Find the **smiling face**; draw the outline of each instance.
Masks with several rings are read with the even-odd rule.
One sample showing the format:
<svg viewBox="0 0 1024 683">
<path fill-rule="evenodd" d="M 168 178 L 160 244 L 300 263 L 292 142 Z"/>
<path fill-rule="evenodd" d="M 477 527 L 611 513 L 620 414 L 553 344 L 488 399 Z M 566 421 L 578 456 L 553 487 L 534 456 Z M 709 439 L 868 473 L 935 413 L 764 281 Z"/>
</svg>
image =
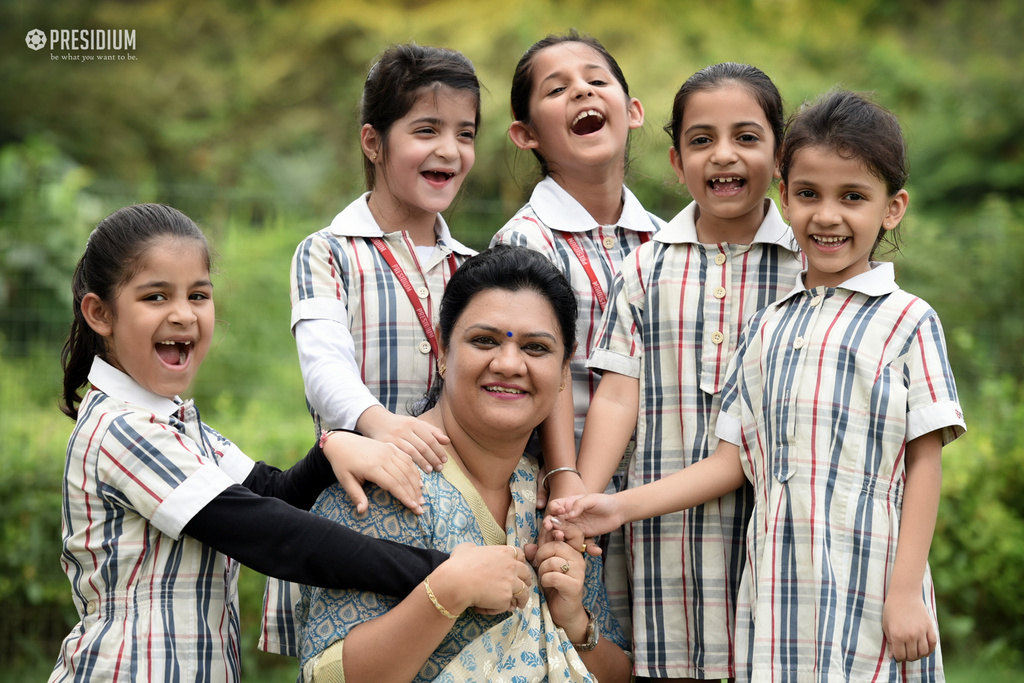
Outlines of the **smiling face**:
<svg viewBox="0 0 1024 683">
<path fill-rule="evenodd" d="M 764 201 L 775 171 L 775 141 L 772 129 L 761 106 L 749 89 L 733 82 L 710 89 L 694 92 L 686 102 L 680 130 L 679 149 L 670 148 L 670 161 L 681 183 L 685 185 L 699 208 L 698 231 L 702 242 L 722 242 L 747 243 L 753 238 L 764 217 Z"/>
<path fill-rule="evenodd" d="M 890 196 L 884 182 L 865 167 L 859 159 L 843 157 L 833 150 L 812 146 L 795 151 L 787 180 L 780 185 L 782 210 L 807 258 L 808 270 L 805 280 L 806 288 L 823 286 L 834 287 L 853 277 L 870 269 L 870 258 L 882 230 L 896 228 L 905 213 L 909 199 L 907 192 L 902 189 Z"/>
<path fill-rule="evenodd" d="M 444 86 L 422 92 L 409 112 L 393 123 L 385 138 L 369 124 L 364 125 L 361 136 L 363 151 L 378 167 L 377 181 L 371 195 L 371 208 L 384 230 L 407 229 L 406 224 L 426 225 L 432 230 L 437 214 L 447 209 L 456 196 L 475 159 L 477 100 L 473 93 Z"/>
<path fill-rule="evenodd" d="M 153 241 L 141 258 L 139 270 L 119 289 L 112 305 L 105 304 L 94 294 L 85 295 L 82 306 L 87 322 L 106 341 L 106 361 L 130 376 L 142 387 L 163 397 L 172 398 L 184 392 L 193 379 L 211 344 L 214 328 L 213 288 L 207 266 L 205 246 L 194 241 L 175 238 L 164 238 Z"/>
<path fill-rule="evenodd" d="M 535 150 L 546 162 L 551 173 L 574 173 L 575 168 L 611 164 L 623 166 L 629 131 L 643 124 L 643 110 L 638 100 L 629 97 L 609 67 L 607 60 L 593 47 L 577 42 L 568 41 L 549 46 L 535 53 L 531 67 L 532 85 L 530 93 L 529 122 L 515 121 L 508 132 L 518 148 Z"/>
<path fill-rule="evenodd" d="M 568 365 L 558 321 L 550 302 L 536 291 L 525 289 L 514 292 L 501 289 L 487 289 L 475 295 L 455 322 L 448 346 L 441 351 L 439 364 L 447 366 L 441 401 L 466 433 L 500 439 L 503 443 L 518 438 L 527 438 L 532 430 L 550 414 L 561 385 L 568 380 Z"/>
</svg>

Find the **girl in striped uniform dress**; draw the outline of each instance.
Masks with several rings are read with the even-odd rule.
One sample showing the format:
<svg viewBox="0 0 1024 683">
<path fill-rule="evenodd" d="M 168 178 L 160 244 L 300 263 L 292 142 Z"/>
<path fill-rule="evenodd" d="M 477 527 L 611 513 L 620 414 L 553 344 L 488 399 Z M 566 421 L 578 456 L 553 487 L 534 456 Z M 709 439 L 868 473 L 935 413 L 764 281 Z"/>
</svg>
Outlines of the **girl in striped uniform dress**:
<svg viewBox="0 0 1024 683">
<path fill-rule="evenodd" d="M 640 486 L 697 463 L 712 453 L 718 442 L 714 434 L 727 369 L 744 323 L 757 311 L 787 292 L 802 266 L 799 251 L 776 206 L 766 195 L 771 186 L 784 123 L 782 97 L 767 75 L 750 65 L 726 63 L 709 66 L 688 78 L 676 94 L 671 123 L 665 129 L 671 135 L 670 163 L 694 200 L 648 243 L 639 248 L 622 264 L 589 366 L 604 372 L 586 422 L 578 465 L 589 491 L 601 491 L 620 463 L 622 449 L 635 429 L 636 450 L 626 470 L 627 487 Z M 734 676 L 733 647 L 736 599 L 743 560 L 743 537 L 752 504 L 748 486 L 694 509 L 639 522 L 626 528 L 626 544 L 630 559 L 637 675 L 660 679 L 715 680 Z"/>
<path fill-rule="evenodd" d="M 441 213 L 453 202 L 475 161 L 475 139 L 480 117 L 480 88 L 472 63 L 458 51 L 406 43 L 386 49 L 369 71 L 360 102 L 360 138 L 367 192 L 348 205 L 327 227 L 307 237 L 296 247 L 291 270 L 292 330 L 296 340 L 306 397 L 318 434 L 331 429 L 352 429 L 402 450 L 427 472 L 443 467 L 447 438 L 442 431 L 410 416 L 409 409 L 429 389 L 438 357 L 434 331 L 438 306 L 445 287 L 455 270 L 474 252 L 453 238 Z M 292 611 L 297 592 L 294 587 L 270 580 L 267 590 L 261 648 L 296 657 Z"/>
<path fill-rule="evenodd" d="M 540 449 L 547 474 L 538 493 L 538 504 L 544 506 L 549 496 L 586 493 L 576 468 L 576 452 L 585 417 L 600 376 L 586 367 L 586 360 L 596 340 L 596 331 L 607 303 L 612 281 L 627 255 L 663 226 L 663 222 L 645 209 L 624 183 L 630 131 L 643 125 L 644 113 L 640 101 L 630 96 L 627 82 L 616 60 L 597 39 L 571 31 L 564 35 L 550 35 L 531 46 L 519 61 L 512 80 L 511 107 L 514 118 L 508 136 L 520 150 L 530 150 L 540 163 L 543 179 L 535 186 L 529 201 L 496 234 L 490 243 L 529 247 L 545 256 L 569 279 L 578 297 L 577 345 L 571 364 L 571 390 L 561 396 L 551 417 L 540 427 Z M 629 629 L 629 605 L 621 534 L 615 534 L 604 552 L 607 586 L 612 606 L 623 628 Z"/>
<path fill-rule="evenodd" d="M 907 208 L 905 143 L 895 116 L 855 92 L 834 91 L 798 113 L 790 125 L 780 160 L 782 207 L 807 258 L 807 269 L 787 296 L 753 316 L 730 368 L 717 429 L 721 444 L 708 460 L 620 497 L 576 501 L 571 512 L 558 502 L 557 510 L 591 528 L 587 531 L 694 505 L 750 480 L 755 491 L 755 508 L 747 533 L 747 555 L 739 597 L 736 644 L 737 678 L 746 681 L 944 681 L 931 576 L 927 561 L 939 503 L 942 447 L 965 432 L 939 319 L 929 304 L 897 287 L 892 264 L 871 261 L 878 243 L 896 230 Z"/>
</svg>

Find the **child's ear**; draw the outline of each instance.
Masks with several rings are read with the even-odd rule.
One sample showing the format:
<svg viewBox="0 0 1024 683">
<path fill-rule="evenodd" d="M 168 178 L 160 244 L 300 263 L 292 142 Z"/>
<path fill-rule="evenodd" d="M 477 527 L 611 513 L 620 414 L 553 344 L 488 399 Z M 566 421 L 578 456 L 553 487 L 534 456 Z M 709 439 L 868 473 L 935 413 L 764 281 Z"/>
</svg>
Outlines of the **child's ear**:
<svg viewBox="0 0 1024 683">
<path fill-rule="evenodd" d="M 367 123 L 363 125 L 360 131 L 360 140 L 362 151 L 371 162 L 376 162 L 382 142 L 380 134 L 372 125 Z"/>
<path fill-rule="evenodd" d="M 521 150 L 535 149 L 539 143 L 530 126 L 516 119 L 510 126 L 508 132 L 509 137 L 514 144 Z"/>
<path fill-rule="evenodd" d="M 635 129 L 641 127 L 644 121 L 644 111 L 641 102 L 636 98 L 631 98 L 628 108 L 629 120 L 629 129 Z"/>
<path fill-rule="evenodd" d="M 686 182 L 683 171 L 681 158 L 679 153 L 674 146 L 670 146 L 669 151 L 669 156 L 670 164 L 674 171 L 680 183 L 685 186 Z"/>
<path fill-rule="evenodd" d="M 900 222 L 905 214 L 909 204 L 909 195 L 906 190 L 901 189 L 890 199 L 887 212 L 883 222 L 883 228 L 887 230 L 894 229 Z"/>
<path fill-rule="evenodd" d="M 109 306 L 101 300 L 99 296 L 94 293 L 90 292 L 83 297 L 81 308 L 83 316 L 89 327 L 102 337 L 109 337 L 112 333 L 113 319 L 113 315 Z"/>
</svg>

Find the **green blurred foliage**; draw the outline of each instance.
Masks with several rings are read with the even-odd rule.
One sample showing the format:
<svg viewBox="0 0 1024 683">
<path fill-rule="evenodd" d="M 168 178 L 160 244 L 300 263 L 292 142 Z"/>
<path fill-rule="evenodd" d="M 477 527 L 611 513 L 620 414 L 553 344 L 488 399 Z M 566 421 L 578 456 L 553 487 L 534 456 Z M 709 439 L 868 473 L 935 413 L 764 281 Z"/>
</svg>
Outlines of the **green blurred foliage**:
<svg viewBox="0 0 1024 683">
<path fill-rule="evenodd" d="M 215 276 L 218 334 L 193 391 L 206 419 L 253 456 L 284 467 L 305 452 L 312 434 L 289 323 L 288 267 L 294 246 L 327 221 L 362 189 L 357 113 L 359 94 L 369 63 L 389 43 L 410 41 L 458 48 L 474 61 L 485 89 L 476 165 L 448 218 L 459 238 L 479 249 L 520 205 L 536 179 L 536 164 L 507 141 L 509 84 L 516 61 L 530 43 L 572 26 L 598 37 L 615 55 L 646 112 L 646 123 L 632 138 L 629 184 L 648 209 L 668 219 L 689 201 L 667 163 L 668 138 L 663 132 L 676 88 L 697 68 L 720 61 L 748 62 L 763 68 L 778 85 L 791 109 L 836 85 L 869 91 L 901 117 L 911 147 L 911 202 L 897 261 L 902 286 L 928 300 L 941 315 L 969 426 L 968 434 L 945 451 L 943 498 L 932 554 L 944 651 L 972 673 L 1020 666 L 1024 649 L 1024 588 L 1018 572 L 1024 557 L 1024 303 L 1024 149 L 1018 131 L 1024 123 L 1024 4 L 1016 0 L 847 0 L 742 0 L 715 4 L 680 0 L 522 0 L 517 3 L 482 3 L 466 0 L 226 1 L 6 0 L 0 4 L 0 396 L 0 611 L 4 612 L 0 661 L 52 659 L 58 640 L 74 620 L 59 563 L 59 488 L 64 446 L 72 424 L 55 409 L 60 378 L 57 358 L 70 315 L 70 274 L 93 224 L 117 207 L 142 200 L 170 203 L 196 218 L 221 256 Z M 128 28 L 137 31 L 136 60 L 72 64 L 49 46 L 35 53 L 24 45 L 32 28 Z M 244 571 L 241 588 L 247 670 L 285 668 L 266 680 L 294 674 L 290 662 L 254 653 L 263 578 Z"/>
</svg>

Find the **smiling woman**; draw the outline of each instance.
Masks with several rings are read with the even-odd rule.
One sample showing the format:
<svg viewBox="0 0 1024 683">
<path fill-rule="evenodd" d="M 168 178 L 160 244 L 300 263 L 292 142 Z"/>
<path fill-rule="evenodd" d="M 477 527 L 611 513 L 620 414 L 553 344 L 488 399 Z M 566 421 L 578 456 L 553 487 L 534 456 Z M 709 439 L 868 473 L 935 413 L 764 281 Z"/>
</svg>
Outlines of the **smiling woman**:
<svg viewBox="0 0 1024 683">
<path fill-rule="evenodd" d="M 569 363 L 575 343 L 576 299 L 566 279 L 542 256 L 527 249 L 501 246 L 470 259 L 453 277 L 441 302 L 438 376 L 418 418 L 447 434 L 449 460 L 443 471 L 425 476 L 424 513 L 418 517 L 383 492 L 372 492 L 369 513 L 360 516 L 342 490 L 334 486 L 322 495 L 313 510 L 367 534 L 454 553 L 451 559 L 430 576 L 430 585 L 400 601 L 360 591 L 327 591 L 305 587 L 299 609 L 301 659 L 305 681 L 332 680 L 341 672 L 348 681 L 491 680 L 499 670 L 503 678 L 558 681 L 629 680 L 630 670 L 623 635 L 607 607 L 599 560 L 582 554 L 582 536 L 567 527 L 565 540 L 544 537 L 522 582 L 510 592 L 513 610 L 476 610 L 486 565 L 473 558 L 461 544 L 511 546 L 515 558 L 539 540 L 536 506 L 537 462 L 523 452 L 535 427 L 547 416 L 569 376 Z"/>
</svg>

